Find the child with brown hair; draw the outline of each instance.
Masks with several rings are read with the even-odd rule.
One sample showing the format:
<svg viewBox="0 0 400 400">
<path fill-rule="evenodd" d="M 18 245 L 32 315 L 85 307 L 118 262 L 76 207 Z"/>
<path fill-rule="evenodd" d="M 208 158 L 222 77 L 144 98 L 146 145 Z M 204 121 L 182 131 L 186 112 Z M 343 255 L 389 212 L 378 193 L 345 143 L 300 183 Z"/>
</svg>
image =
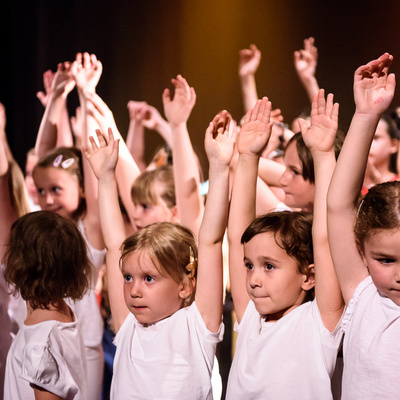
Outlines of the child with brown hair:
<svg viewBox="0 0 400 400">
<path fill-rule="evenodd" d="M 27 304 L 27 316 L 11 346 L 7 360 L 4 394 L 6 399 L 58 399 L 65 398 L 78 400 L 87 398 L 86 364 L 83 356 L 84 348 L 77 320 L 74 314 L 66 302 L 66 298 L 77 300 L 81 298 L 90 285 L 92 267 L 86 253 L 86 244 L 73 222 L 49 211 L 38 211 L 19 218 L 12 226 L 8 245 L 4 258 L 5 269 L 4 278 L 12 287 L 12 292 L 20 294 Z"/>
<path fill-rule="evenodd" d="M 399 204 L 400 192 L 399 181 L 382 183 L 370 189 L 363 200 L 357 204 L 365 173 L 371 144 L 382 113 L 388 108 L 394 96 L 395 84 L 395 75 L 387 73 L 394 57 L 386 53 L 379 58 L 359 67 L 355 72 L 353 89 L 356 109 L 337 164 L 328 193 L 328 222 L 329 242 L 336 271 L 347 308 L 343 318 L 342 328 L 344 332 L 343 355 L 344 365 L 342 391 L 342 399 L 398 399 L 400 391 L 400 348 L 398 340 L 400 333 L 400 254 L 399 250 L 400 232 Z"/>
</svg>

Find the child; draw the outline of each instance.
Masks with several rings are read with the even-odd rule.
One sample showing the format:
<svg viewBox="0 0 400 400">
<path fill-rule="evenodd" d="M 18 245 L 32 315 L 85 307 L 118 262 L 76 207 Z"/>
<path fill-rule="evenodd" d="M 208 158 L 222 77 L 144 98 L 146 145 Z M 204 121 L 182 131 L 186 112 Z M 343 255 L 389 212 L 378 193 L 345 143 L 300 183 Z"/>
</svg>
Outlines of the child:
<svg viewBox="0 0 400 400">
<path fill-rule="evenodd" d="M 393 99 L 395 86 L 395 75 L 387 73 L 394 57 L 386 53 L 380 57 L 358 68 L 354 75 L 354 96 L 356 109 L 337 164 L 328 193 L 328 222 L 329 242 L 336 271 L 347 308 L 343 319 L 342 328 L 345 334 L 343 351 L 344 361 L 342 399 L 398 399 L 400 391 L 400 348 L 398 341 L 400 330 L 400 306 L 399 247 L 399 199 L 400 187 L 399 182 L 390 182 L 381 184 L 371 189 L 356 209 L 355 205 L 362 185 L 370 147 L 380 116 L 388 107 Z"/>
<path fill-rule="evenodd" d="M 91 287 L 79 302 L 68 302 L 77 317 L 83 336 L 88 372 L 88 398 L 92 400 L 100 400 L 101 394 L 104 360 L 102 341 L 104 326 L 96 298 L 95 287 L 100 269 L 104 262 L 105 249 L 100 227 L 97 194 L 97 180 L 86 161 L 82 159 L 80 151 L 74 148 L 63 147 L 54 149 L 40 158 L 33 171 L 33 178 L 38 191 L 38 199 L 41 209 L 51 211 L 74 221 L 86 241 L 90 259 L 94 267 L 92 274 Z M 64 63 L 64 67 L 60 66 L 53 82 L 56 88 L 71 85 L 75 79 L 82 109 L 83 133 L 82 140 L 88 142 L 87 124 L 89 119 L 87 113 L 87 95 L 93 91 L 101 73 L 101 64 L 94 55 L 85 54 L 78 54 L 75 63 Z M 48 120 L 51 101 L 49 101 L 43 119 L 35 147 L 39 156 L 40 149 L 47 148 L 50 143 L 57 143 L 53 136 L 52 119 Z"/>
<path fill-rule="evenodd" d="M 222 311 L 222 242 L 227 219 L 229 166 L 232 156 L 234 142 L 224 133 L 229 123 L 228 113 L 224 112 L 215 117 L 206 132 L 205 145 L 210 163 L 210 191 L 208 197 L 209 206 L 206 210 L 199 234 L 199 255 L 197 272 L 197 250 L 194 237 L 186 227 L 167 222 L 150 225 L 125 240 L 123 224 L 118 203 L 116 182 L 114 172 L 118 157 L 118 141 L 114 142 L 113 133 L 109 129 L 109 140 L 107 145 L 99 130 L 97 132 L 100 148 L 92 141 L 92 150 L 86 150 L 85 154 L 99 180 L 99 198 L 102 228 L 107 248 L 107 268 L 111 309 L 115 328 L 117 333 L 115 341 L 117 348 L 111 394 L 113 399 L 129 398 L 212 399 L 211 375 L 217 342 L 222 341 L 223 327 L 221 323 Z"/>
<path fill-rule="evenodd" d="M 20 329 L 11 346 L 7 359 L 4 395 L 6 399 L 87 399 L 87 387 L 85 358 L 81 356 L 84 350 L 76 318 L 65 301 L 67 297 L 76 300 L 80 299 L 90 283 L 91 273 L 91 265 L 87 257 L 85 242 L 73 222 L 48 211 L 40 211 L 20 217 L 12 226 L 9 243 L 4 259 L 6 280 L 13 288 L 14 293 L 19 292 L 27 304 L 27 317 Z"/>
<path fill-rule="evenodd" d="M 315 221 L 309 213 L 285 211 L 270 213 L 255 219 L 255 197 L 258 161 L 267 143 L 271 128 L 269 121 L 271 105 L 267 98 L 258 101 L 254 109 L 248 113 L 238 140 L 239 158 L 235 174 L 228 229 L 230 248 L 230 273 L 231 291 L 238 323 L 236 328 L 239 333 L 236 350 L 228 381 L 227 399 L 277 399 L 332 399 L 330 379 L 333 373 L 341 335 L 337 327 L 343 308 L 343 304 L 330 257 L 327 237 L 325 204 L 327 188 L 335 163 L 333 144 L 337 128 L 338 105 L 333 105 L 333 96 L 329 95 L 326 103 L 321 91 L 313 100 L 313 118 L 311 130 L 303 129 L 315 161 L 316 172 Z M 314 284 L 316 301 L 311 301 Z M 249 220 L 254 220 L 241 235 Z M 313 241 L 311 235 L 311 226 L 314 232 Z"/>
</svg>

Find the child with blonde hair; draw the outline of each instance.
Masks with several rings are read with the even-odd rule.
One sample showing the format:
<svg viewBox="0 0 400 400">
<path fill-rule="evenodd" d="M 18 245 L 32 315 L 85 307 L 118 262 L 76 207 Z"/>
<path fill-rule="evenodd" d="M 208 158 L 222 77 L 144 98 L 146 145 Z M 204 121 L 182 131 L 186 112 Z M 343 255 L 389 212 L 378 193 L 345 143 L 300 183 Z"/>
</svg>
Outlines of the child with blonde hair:
<svg viewBox="0 0 400 400">
<path fill-rule="evenodd" d="M 217 342 L 222 340 L 223 331 L 222 318 L 222 242 L 227 218 L 229 165 L 232 157 L 234 141 L 228 137 L 227 127 L 230 121 L 224 111 L 210 123 L 205 136 L 205 147 L 210 163 L 210 180 L 209 205 L 206 209 L 199 233 L 198 252 L 193 234 L 185 227 L 169 222 L 151 224 L 126 239 L 118 201 L 115 169 L 118 158 L 118 141 L 114 141 L 113 133 L 110 128 L 107 145 L 101 131 L 96 131 L 100 147 L 92 140 L 92 149 L 87 149 L 85 153 L 99 181 L 99 200 L 101 212 L 101 223 L 107 249 L 107 268 L 111 309 L 116 333 L 115 343 L 117 347 L 111 393 L 112 398 L 159 398 L 212 399 L 211 376 Z"/>
</svg>

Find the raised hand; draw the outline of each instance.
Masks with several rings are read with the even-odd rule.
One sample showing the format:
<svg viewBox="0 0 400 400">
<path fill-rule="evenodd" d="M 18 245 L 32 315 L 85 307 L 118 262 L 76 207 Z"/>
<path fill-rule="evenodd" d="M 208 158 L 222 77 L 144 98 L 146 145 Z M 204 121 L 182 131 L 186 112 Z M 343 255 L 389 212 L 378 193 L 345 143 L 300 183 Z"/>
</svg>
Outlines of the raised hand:
<svg viewBox="0 0 400 400">
<path fill-rule="evenodd" d="M 90 93 L 94 93 L 97 85 L 102 73 L 102 63 L 97 59 L 96 55 L 85 52 L 86 53 L 77 53 L 75 63 L 74 61 L 72 70 L 78 89 L 83 90 Z"/>
<path fill-rule="evenodd" d="M 354 78 L 354 96 L 356 107 L 356 112 L 362 114 L 371 114 L 380 115 L 388 108 L 393 98 L 396 83 L 394 73 L 388 75 L 389 68 L 393 60 L 393 56 L 385 53 L 377 59 L 372 61 L 365 65 L 361 66 L 355 71 Z"/>
<path fill-rule="evenodd" d="M 119 139 L 114 141 L 114 137 L 111 127 L 108 130 L 108 142 L 100 130 L 96 130 L 96 133 L 99 144 L 98 146 L 93 136 L 89 136 L 90 144 L 92 146 L 84 146 L 82 149 L 84 155 L 90 164 L 95 175 L 99 180 L 102 178 L 114 173 L 118 160 L 118 155 Z"/>
<path fill-rule="evenodd" d="M 246 114 L 245 119 L 238 138 L 238 148 L 239 154 L 245 154 L 261 156 L 261 155 L 267 144 L 272 130 L 272 123 L 270 122 L 271 108 L 271 104 L 265 96 L 262 100 L 258 100 L 255 106 Z"/>
<path fill-rule="evenodd" d="M 94 118 L 104 133 L 110 126 L 113 130 L 117 130 L 117 129 L 114 117 L 112 112 L 105 102 L 97 94 L 93 92 L 94 93 L 88 93 L 87 99 L 88 101 L 87 106 L 88 110 L 88 114 Z"/>
<path fill-rule="evenodd" d="M 314 44 L 314 37 L 309 38 L 304 40 L 304 48 L 298 51 L 294 51 L 294 63 L 296 71 L 300 78 L 310 78 L 314 77 L 317 65 L 318 55 L 318 51 Z"/>
<path fill-rule="evenodd" d="M 193 88 L 189 86 L 186 80 L 179 74 L 176 79 L 171 80 L 175 88 L 174 98 L 171 101 L 170 90 L 167 88 L 165 89 L 162 96 L 165 116 L 171 125 L 179 125 L 183 123 L 186 123 L 195 104 L 196 100 L 196 94 Z"/>
<path fill-rule="evenodd" d="M 52 84 L 55 74 L 55 73 L 50 70 L 46 70 L 43 75 L 43 79 L 44 91 L 38 91 L 36 95 L 39 100 L 43 106 L 44 107 L 46 107 L 50 97 L 51 93 Z"/>
<path fill-rule="evenodd" d="M 57 96 L 62 95 L 65 99 L 75 86 L 75 82 L 73 76 L 72 69 L 72 65 L 70 62 L 58 63 L 57 71 L 53 77 L 52 82 L 50 94 L 53 93 Z"/>
<path fill-rule="evenodd" d="M 210 123 L 205 133 L 205 150 L 210 163 L 219 163 L 222 165 L 229 166 L 234 151 L 235 139 L 235 128 L 231 123 L 231 115 L 225 110 L 215 116 L 213 120 Z"/>
<path fill-rule="evenodd" d="M 305 143 L 311 152 L 326 152 L 333 151 L 335 138 L 338 127 L 338 119 L 339 103 L 333 103 L 333 94 L 329 93 L 325 102 L 324 90 L 320 89 L 318 93 L 314 97 L 312 104 L 311 115 L 311 125 L 309 128 L 307 122 L 300 118 L 299 121 L 302 136 Z"/>
<path fill-rule="evenodd" d="M 144 111 L 142 117 L 142 124 L 148 129 L 154 130 L 158 130 L 161 124 L 166 122 L 159 112 L 156 108 L 146 103 L 144 107 Z"/>
<path fill-rule="evenodd" d="M 254 75 L 258 68 L 260 63 L 261 57 L 261 51 L 253 44 L 251 44 L 249 49 L 244 49 L 239 51 L 239 76 Z"/>
</svg>

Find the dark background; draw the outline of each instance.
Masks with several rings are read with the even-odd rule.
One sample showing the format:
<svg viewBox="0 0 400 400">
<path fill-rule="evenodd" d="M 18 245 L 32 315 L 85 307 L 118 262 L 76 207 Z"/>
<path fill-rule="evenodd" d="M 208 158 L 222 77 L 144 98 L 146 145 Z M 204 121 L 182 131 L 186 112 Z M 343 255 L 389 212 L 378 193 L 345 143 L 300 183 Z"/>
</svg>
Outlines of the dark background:
<svg viewBox="0 0 400 400">
<path fill-rule="evenodd" d="M 42 73 L 48 69 L 55 70 L 58 62 L 74 59 L 76 52 L 86 51 L 96 54 L 103 64 L 103 74 L 97 90 L 113 111 L 121 133 L 125 135 L 129 121 L 126 105 L 129 100 L 144 100 L 162 111 L 161 95 L 164 88 L 170 85 L 170 79 L 180 72 L 196 90 L 197 102 L 188 124 L 192 140 L 207 175 L 207 163 L 203 149 L 203 134 L 210 120 L 221 109 L 228 109 L 237 120 L 242 117 L 242 101 L 237 71 L 239 50 L 255 43 L 262 52 L 262 61 L 256 76 L 259 96 L 267 95 L 276 107 L 280 107 L 288 123 L 308 105 L 307 97 L 295 73 L 293 65 L 293 51 L 301 48 L 305 37 L 314 36 L 319 52 L 317 75 L 320 86 L 333 93 L 340 104 L 340 124 L 346 129 L 354 109 L 352 93 L 353 72 L 356 68 L 387 51 L 394 55 L 393 72 L 400 72 L 400 58 L 400 1 L 368 2 L 341 2 L 266 0 L 185 0 L 143 1 L 43 0 L 20 2 L 13 0 L 3 0 L 0 18 L 0 101 L 5 104 L 7 115 L 7 132 L 12 150 L 19 163 L 23 165 L 27 149 L 33 148 L 43 109 L 35 94 L 42 89 Z M 151 132 L 146 136 L 147 160 L 161 141 L 157 134 Z M 77 104 L 77 96 L 72 92 L 68 103 L 71 114 Z M 397 91 L 393 105 L 400 105 L 399 93 Z"/>
</svg>

